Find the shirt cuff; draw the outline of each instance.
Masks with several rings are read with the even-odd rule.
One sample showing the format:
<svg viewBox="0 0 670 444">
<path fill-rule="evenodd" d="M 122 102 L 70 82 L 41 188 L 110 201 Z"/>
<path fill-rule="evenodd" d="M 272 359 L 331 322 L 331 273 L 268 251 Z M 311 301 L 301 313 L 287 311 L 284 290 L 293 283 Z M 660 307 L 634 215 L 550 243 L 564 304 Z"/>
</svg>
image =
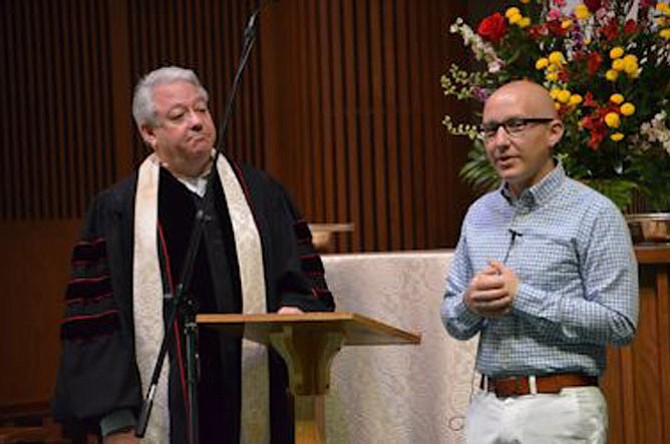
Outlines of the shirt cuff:
<svg viewBox="0 0 670 444">
<path fill-rule="evenodd" d="M 121 409 L 113 412 L 107 415 L 100 420 L 100 427 L 102 436 L 105 437 L 112 433 L 127 428 L 135 427 L 136 421 L 135 416 L 131 409 Z"/>
</svg>

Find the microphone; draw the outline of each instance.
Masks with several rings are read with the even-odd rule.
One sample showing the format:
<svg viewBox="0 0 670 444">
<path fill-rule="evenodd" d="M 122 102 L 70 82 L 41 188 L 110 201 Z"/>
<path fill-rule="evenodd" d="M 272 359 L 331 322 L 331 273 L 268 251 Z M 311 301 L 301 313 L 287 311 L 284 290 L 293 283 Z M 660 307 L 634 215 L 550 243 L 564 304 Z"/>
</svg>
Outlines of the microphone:
<svg viewBox="0 0 670 444">
<path fill-rule="evenodd" d="M 503 260 L 502 261 L 503 264 L 506 264 L 512 249 L 515 243 L 516 239 L 522 237 L 523 235 L 522 233 L 514 229 L 510 228 L 508 230 L 511 235 L 511 239 Z"/>
<path fill-rule="evenodd" d="M 518 231 L 511 228 L 509 228 L 508 231 L 510 232 L 511 236 L 511 244 L 513 245 L 517 237 L 522 237 L 523 235 L 522 233 Z"/>
</svg>

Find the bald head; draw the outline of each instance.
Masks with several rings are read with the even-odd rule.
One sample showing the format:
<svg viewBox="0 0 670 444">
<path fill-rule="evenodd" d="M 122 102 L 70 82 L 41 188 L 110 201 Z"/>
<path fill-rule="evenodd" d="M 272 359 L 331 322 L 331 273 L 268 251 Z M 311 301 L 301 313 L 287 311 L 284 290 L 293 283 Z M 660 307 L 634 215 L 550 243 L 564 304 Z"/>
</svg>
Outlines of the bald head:
<svg viewBox="0 0 670 444">
<path fill-rule="evenodd" d="M 484 142 L 487 155 L 501 178 L 508 184 L 512 193 L 518 195 L 524 190 L 537 183 L 554 168 L 552 157 L 553 148 L 560 140 L 563 134 L 563 125 L 559 118 L 552 98 L 544 87 L 529 81 L 515 81 L 500 87 L 489 97 L 485 104 L 482 119 Z"/>
<path fill-rule="evenodd" d="M 525 80 L 518 80 L 504 85 L 495 91 L 487 100 L 484 109 L 484 115 L 486 115 L 487 108 L 502 104 L 514 103 L 524 111 L 529 116 L 544 117 L 556 119 L 559 118 L 553 101 L 547 89 L 536 83 Z"/>
</svg>

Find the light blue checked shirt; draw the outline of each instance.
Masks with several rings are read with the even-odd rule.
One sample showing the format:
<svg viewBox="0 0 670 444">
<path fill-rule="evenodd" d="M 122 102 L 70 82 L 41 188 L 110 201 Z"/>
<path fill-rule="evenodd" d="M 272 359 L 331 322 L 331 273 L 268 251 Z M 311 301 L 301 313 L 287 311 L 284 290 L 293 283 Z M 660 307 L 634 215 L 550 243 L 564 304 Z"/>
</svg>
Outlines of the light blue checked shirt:
<svg viewBox="0 0 670 444">
<path fill-rule="evenodd" d="M 539 183 L 525 191 L 515 201 L 505 186 L 482 197 L 471 206 L 464 220 L 461 235 L 447 280 L 446 292 L 441 311 L 443 323 L 452 337 L 465 340 L 481 332 L 476 367 L 480 373 L 490 376 L 536 375 L 567 372 L 581 372 L 591 375 L 599 375 L 605 370 L 606 344 L 622 345 L 630 342 L 635 334 L 638 316 L 638 287 L 637 264 L 625 220 L 611 201 L 583 184 L 566 177 L 563 167 L 559 164 Z M 463 302 L 463 294 L 473 276 L 494 259 L 504 261 L 519 276 L 519 286 L 510 314 L 497 318 L 485 318 L 470 311 Z"/>
</svg>

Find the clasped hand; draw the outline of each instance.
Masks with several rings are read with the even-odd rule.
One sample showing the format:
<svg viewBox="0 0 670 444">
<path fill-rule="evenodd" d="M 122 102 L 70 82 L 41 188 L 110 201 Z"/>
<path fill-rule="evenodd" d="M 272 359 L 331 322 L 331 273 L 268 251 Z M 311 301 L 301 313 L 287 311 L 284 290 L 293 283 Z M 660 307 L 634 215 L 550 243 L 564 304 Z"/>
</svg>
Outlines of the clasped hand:
<svg viewBox="0 0 670 444">
<path fill-rule="evenodd" d="M 498 261 L 490 261 L 488 265 L 474 276 L 470 282 L 464 294 L 463 299 L 467 307 L 473 312 L 486 317 L 499 317 L 508 314 L 511 309 L 517 291 L 519 280 L 515 272 L 510 268 Z"/>
</svg>

